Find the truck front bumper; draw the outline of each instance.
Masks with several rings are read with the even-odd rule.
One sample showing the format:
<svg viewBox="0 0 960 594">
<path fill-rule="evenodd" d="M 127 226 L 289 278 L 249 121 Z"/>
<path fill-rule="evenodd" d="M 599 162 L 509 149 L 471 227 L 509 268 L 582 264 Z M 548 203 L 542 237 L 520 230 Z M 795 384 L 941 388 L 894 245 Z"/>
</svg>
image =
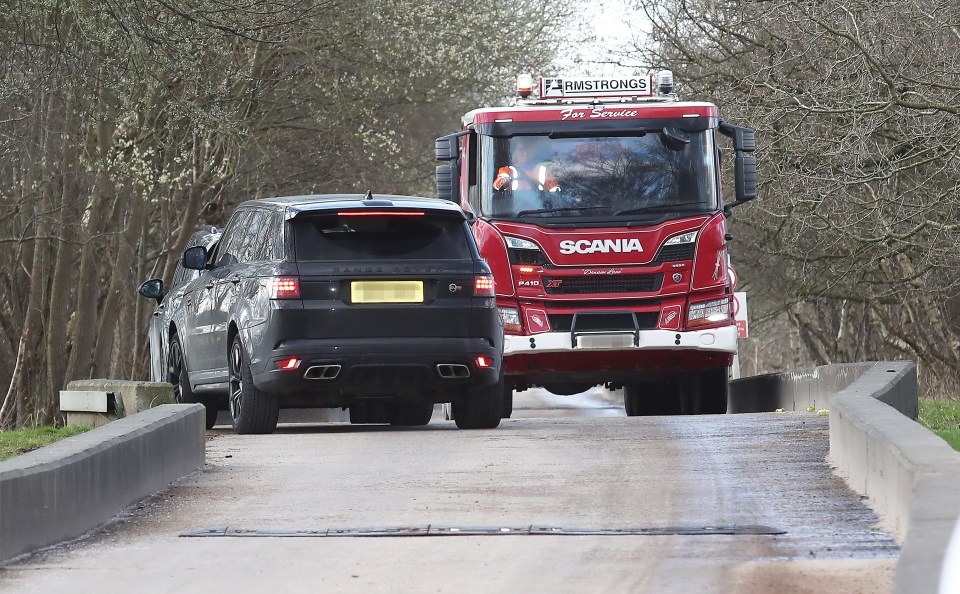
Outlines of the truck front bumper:
<svg viewBox="0 0 960 594">
<path fill-rule="evenodd" d="M 646 350 L 667 351 L 683 351 L 687 350 L 708 351 L 733 355 L 737 353 L 737 330 L 735 326 L 724 327 L 695 331 L 643 330 L 638 332 L 579 334 L 575 337 L 569 332 L 550 332 L 526 336 L 508 335 L 504 337 L 504 356 L 523 354 L 527 355 L 539 353 L 618 351 L 642 351 Z"/>
</svg>

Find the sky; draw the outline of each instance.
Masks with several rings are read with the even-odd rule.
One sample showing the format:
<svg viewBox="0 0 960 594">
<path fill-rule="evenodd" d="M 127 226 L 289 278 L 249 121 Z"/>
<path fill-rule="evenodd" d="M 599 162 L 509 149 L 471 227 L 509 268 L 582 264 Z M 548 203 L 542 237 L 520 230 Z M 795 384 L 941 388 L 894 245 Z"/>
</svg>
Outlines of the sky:
<svg viewBox="0 0 960 594">
<path fill-rule="evenodd" d="M 644 24 L 641 14 L 627 8 L 627 0 L 589 0 L 584 2 L 584 11 L 590 18 L 590 25 L 596 41 L 583 47 L 579 56 L 584 63 L 578 74 L 604 76 L 617 76 L 634 74 L 631 69 L 610 64 L 602 65 L 587 63 L 591 60 L 604 59 L 615 48 L 630 45 L 635 35 L 642 32 Z"/>
</svg>

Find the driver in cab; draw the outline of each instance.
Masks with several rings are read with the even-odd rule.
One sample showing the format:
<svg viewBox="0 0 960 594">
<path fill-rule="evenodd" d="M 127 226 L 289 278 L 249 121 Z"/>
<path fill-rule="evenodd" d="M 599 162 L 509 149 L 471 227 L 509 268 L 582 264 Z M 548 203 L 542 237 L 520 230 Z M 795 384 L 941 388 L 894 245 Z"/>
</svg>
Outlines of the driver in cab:
<svg viewBox="0 0 960 594">
<path fill-rule="evenodd" d="M 561 190 L 556 178 L 550 170 L 549 162 L 542 157 L 543 150 L 536 146 L 537 141 L 531 138 L 515 138 L 511 145 L 514 164 L 505 166 L 499 168 L 493 182 L 493 188 L 498 191 L 510 190 L 514 191 L 523 190 L 533 190 L 543 192 L 557 192 Z"/>
</svg>

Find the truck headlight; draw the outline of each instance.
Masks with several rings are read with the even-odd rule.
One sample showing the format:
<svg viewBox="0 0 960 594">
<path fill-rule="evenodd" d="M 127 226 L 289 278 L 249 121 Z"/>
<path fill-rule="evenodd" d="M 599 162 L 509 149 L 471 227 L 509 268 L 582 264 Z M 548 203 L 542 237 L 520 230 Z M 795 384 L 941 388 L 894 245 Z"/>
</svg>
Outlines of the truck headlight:
<svg viewBox="0 0 960 594">
<path fill-rule="evenodd" d="M 667 246 L 674 245 L 679 245 L 691 243 L 696 239 L 697 233 L 698 232 L 694 231 L 672 237 L 666 241 L 663 245 Z"/>
<path fill-rule="evenodd" d="M 514 249 L 523 249 L 538 250 L 540 249 L 538 245 L 528 240 L 510 236 L 505 236 L 504 238 L 508 247 Z"/>
<path fill-rule="evenodd" d="M 695 327 L 719 324 L 732 319 L 731 300 L 728 296 L 720 299 L 691 303 L 689 307 L 687 327 Z"/>
<path fill-rule="evenodd" d="M 519 333 L 522 331 L 520 320 L 519 310 L 517 308 L 507 307 L 502 307 L 498 306 L 500 317 L 505 331 Z"/>
</svg>

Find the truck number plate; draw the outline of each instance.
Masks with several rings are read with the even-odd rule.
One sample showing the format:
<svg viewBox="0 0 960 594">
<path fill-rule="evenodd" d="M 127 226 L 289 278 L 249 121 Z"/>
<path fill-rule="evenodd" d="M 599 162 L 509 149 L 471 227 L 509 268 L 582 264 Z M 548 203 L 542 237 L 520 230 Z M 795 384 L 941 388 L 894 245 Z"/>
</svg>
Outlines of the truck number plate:
<svg viewBox="0 0 960 594">
<path fill-rule="evenodd" d="M 634 348 L 634 336 L 631 334 L 612 334 L 608 335 L 604 334 L 598 335 L 577 335 L 577 349 L 611 349 Z"/>
<path fill-rule="evenodd" d="M 351 281 L 351 303 L 365 304 L 378 303 L 422 303 L 424 300 L 423 281 Z"/>
</svg>

